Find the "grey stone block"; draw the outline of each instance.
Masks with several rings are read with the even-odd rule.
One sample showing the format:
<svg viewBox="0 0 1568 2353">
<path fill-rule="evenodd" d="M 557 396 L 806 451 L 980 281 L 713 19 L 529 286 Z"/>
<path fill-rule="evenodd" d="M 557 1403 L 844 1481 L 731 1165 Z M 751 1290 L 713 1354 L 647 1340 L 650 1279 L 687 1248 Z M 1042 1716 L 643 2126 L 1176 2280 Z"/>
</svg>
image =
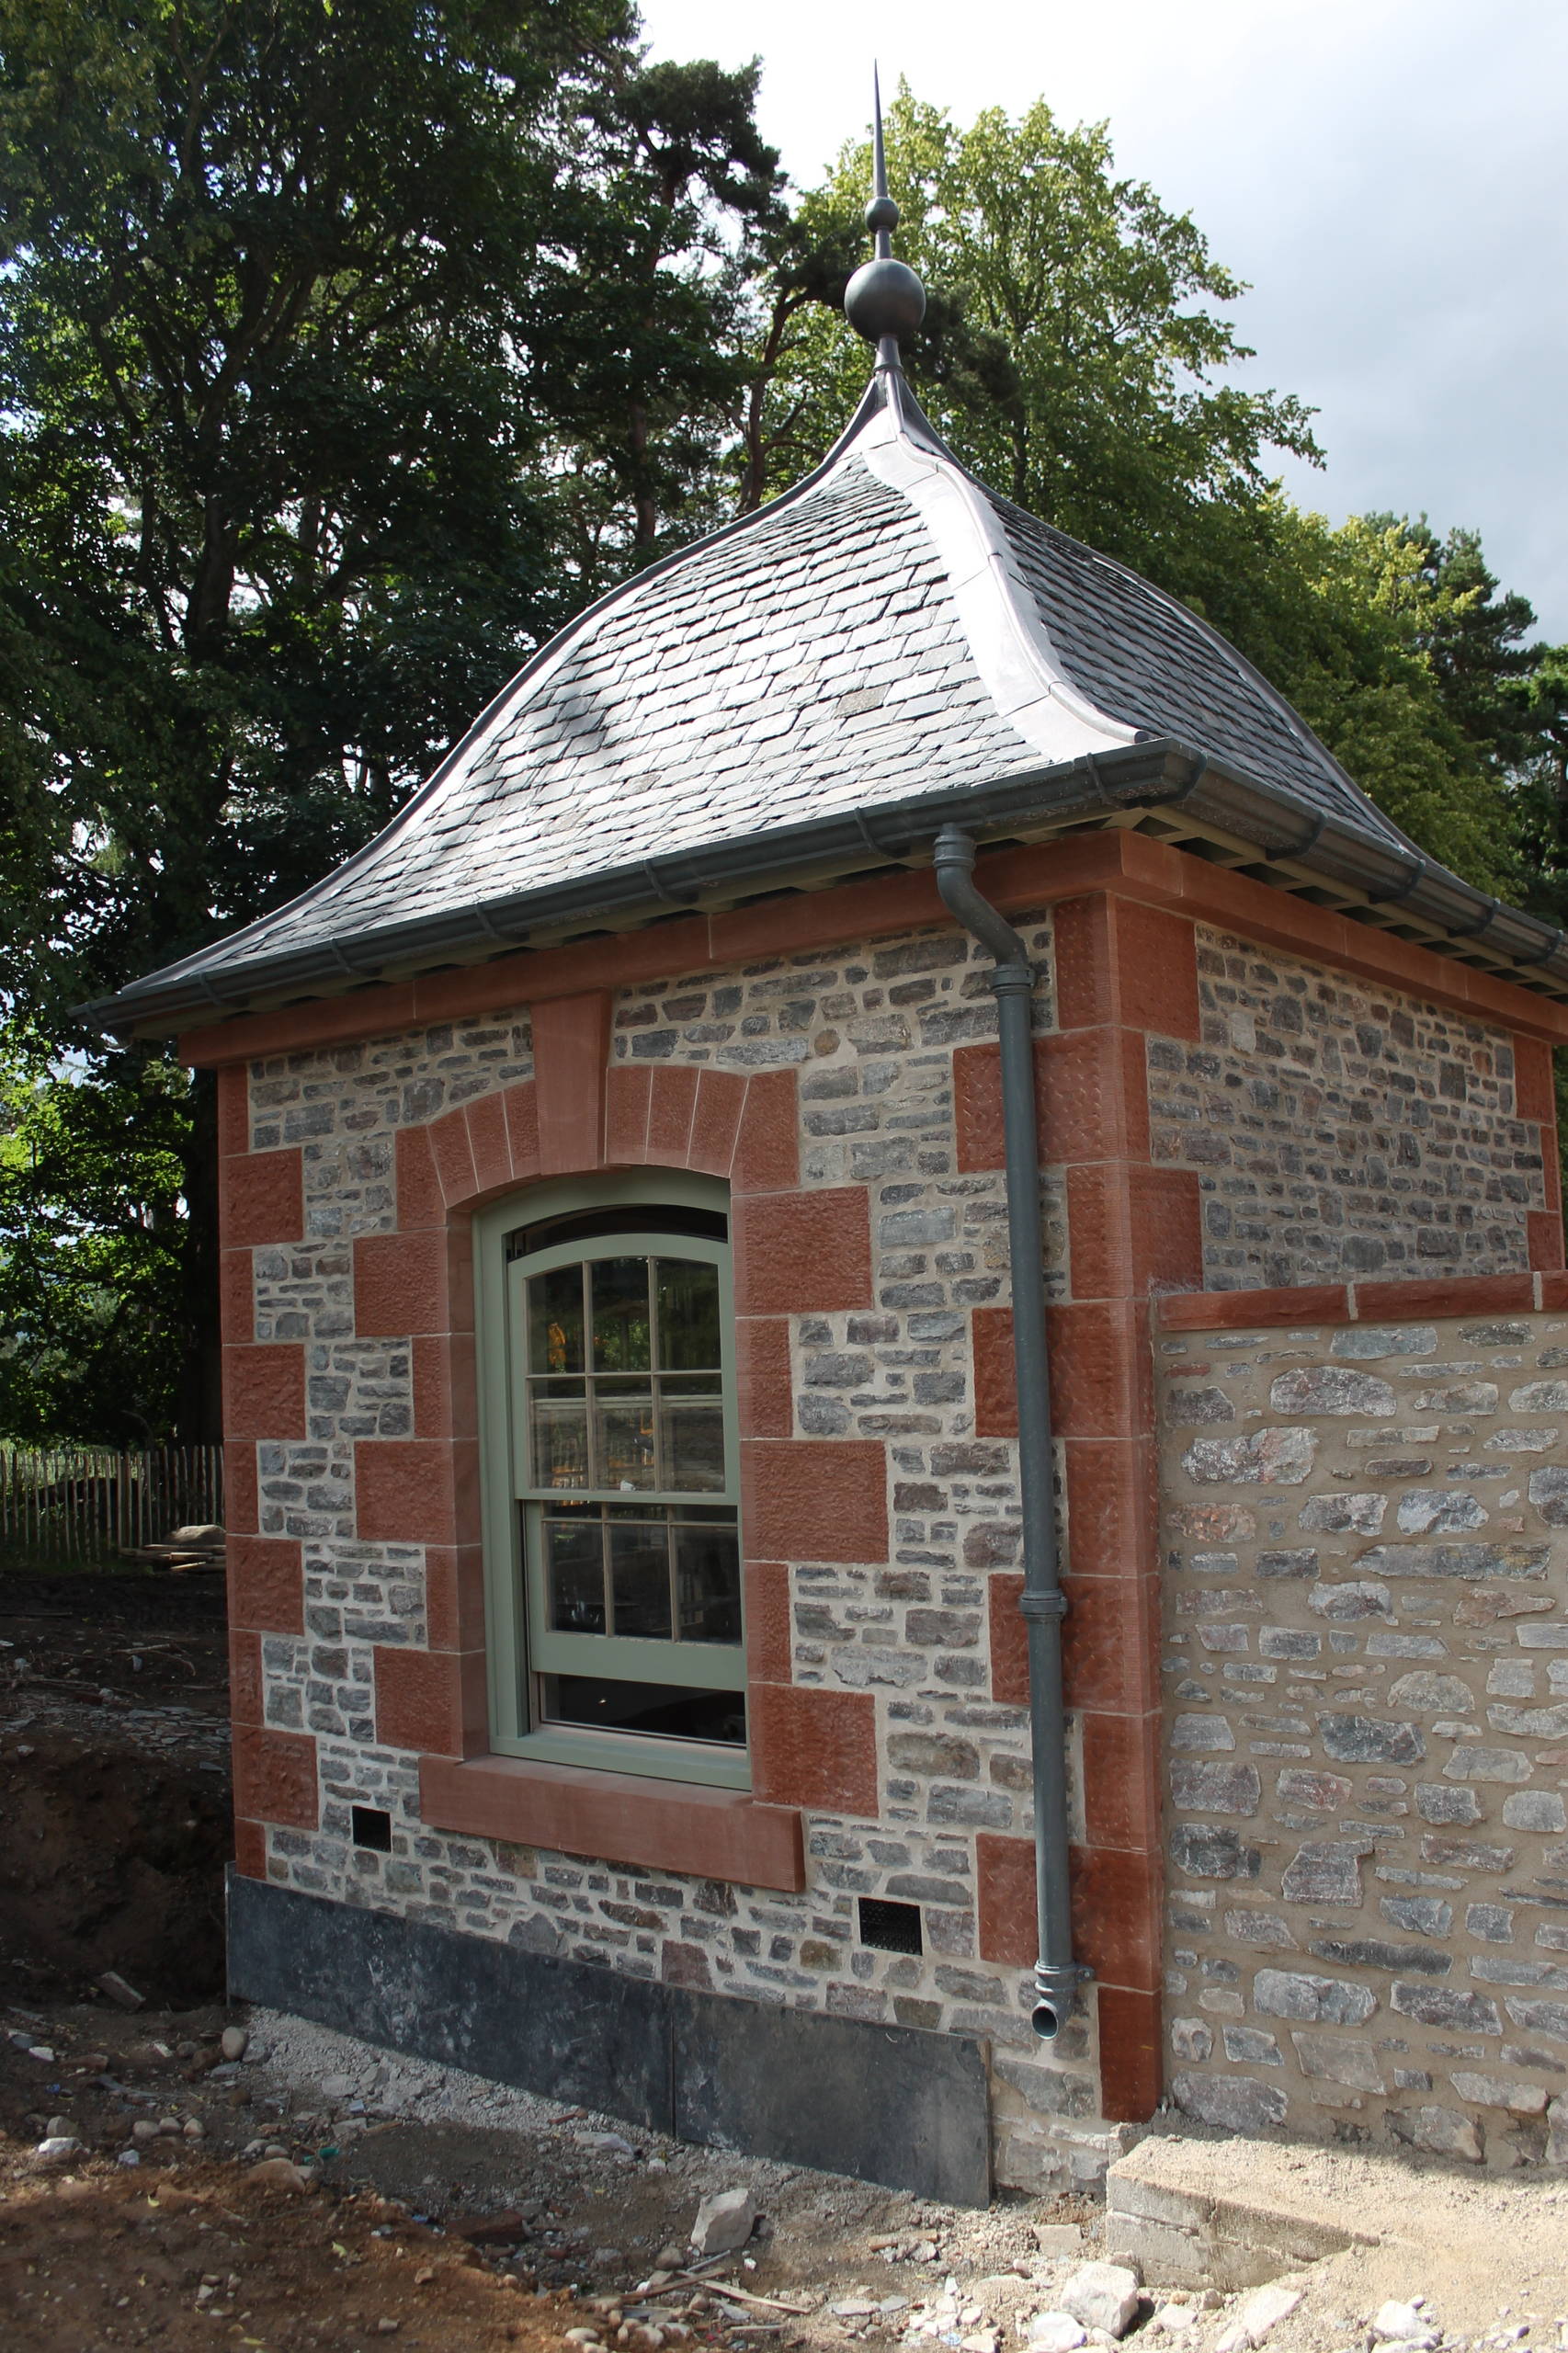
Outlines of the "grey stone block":
<svg viewBox="0 0 1568 2353">
<path fill-rule="evenodd" d="M 1267 1970 L 1259 1970 L 1253 1984 L 1254 2007 L 1266 2014 L 1301 2021 L 1349 2025 L 1364 2023 L 1378 2008 L 1378 1997 L 1369 1987 L 1301 1972 Z"/>
</svg>

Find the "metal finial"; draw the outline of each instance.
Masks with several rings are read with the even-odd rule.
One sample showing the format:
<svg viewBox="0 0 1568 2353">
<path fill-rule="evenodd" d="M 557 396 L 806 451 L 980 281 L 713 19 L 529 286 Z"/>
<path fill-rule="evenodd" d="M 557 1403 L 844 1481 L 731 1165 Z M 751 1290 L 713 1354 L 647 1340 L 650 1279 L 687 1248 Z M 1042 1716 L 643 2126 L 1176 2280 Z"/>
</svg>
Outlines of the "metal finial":
<svg viewBox="0 0 1568 2353">
<path fill-rule="evenodd" d="M 873 196 L 864 216 L 875 240 L 875 257 L 853 275 L 845 293 L 846 314 L 857 332 L 878 347 L 878 367 L 898 369 L 900 343 L 916 331 L 926 312 L 926 291 L 915 272 L 892 256 L 892 233 L 900 221 L 899 210 L 887 188 L 880 74 L 873 66 Z"/>
<path fill-rule="evenodd" d="M 888 192 L 879 68 L 873 63 L 873 197 L 865 212 L 866 225 L 875 233 L 875 253 L 880 259 L 892 256 L 891 233 L 899 224 L 899 209 Z"/>
</svg>

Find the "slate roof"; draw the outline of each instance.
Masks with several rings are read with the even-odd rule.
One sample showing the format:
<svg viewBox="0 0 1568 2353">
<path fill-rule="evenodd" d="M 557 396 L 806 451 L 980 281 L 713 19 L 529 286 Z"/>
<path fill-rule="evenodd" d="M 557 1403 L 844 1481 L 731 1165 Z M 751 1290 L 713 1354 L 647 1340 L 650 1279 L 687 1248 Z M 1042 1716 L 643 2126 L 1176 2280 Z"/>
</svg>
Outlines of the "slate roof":
<svg viewBox="0 0 1568 2353">
<path fill-rule="evenodd" d="M 1242 773 L 1275 785 L 1324 815 L 1349 816 L 1364 829 L 1403 847 L 1404 837 L 1358 789 L 1301 719 L 1225 641 L 1199 623 L 1189 610 L 1130 571 L 999 498 L 991 498 L 1024 579 L 1069 676 L 1096 707 L 1154 735 L 1169 734 L 1201 747 Z"/>
<path fill-rule="evenodd" d="M 1241 787 L 1267 820 L 1256 835 L 1309 857 L 1325 829 L 1346 855 L 1379 859 L 1392 896 L 1437 881 L 1456 906 L 1492 904 L 1426 863 L 1256 671 L 1185 608 L 1129 572 L 1005 502 L 966 472 L 934 434 L 898 371 L 880 369 L 855 419 L 826 461 L 784 497 L 634 578 L 589 608 L 533 658 L 394 821 L 360 854 L 289 906 L 132 986 L 97 1012 L 109 1028 L 165 1021 L 430 961 L 483 934 L 506 946 L 565 906 L 668 902 L 684 860 L 702 875 L 808 860 L 824 826 L 852 819 L 874 843 L 878 813 L 943 804 L 927 831 L 1015 779 L 1056 809 L 1116 798 L 1106 779 L 1129 775 L 1121 796 L 1169 797 L 1142 745 L 1179 745 Z"/>
</svg>

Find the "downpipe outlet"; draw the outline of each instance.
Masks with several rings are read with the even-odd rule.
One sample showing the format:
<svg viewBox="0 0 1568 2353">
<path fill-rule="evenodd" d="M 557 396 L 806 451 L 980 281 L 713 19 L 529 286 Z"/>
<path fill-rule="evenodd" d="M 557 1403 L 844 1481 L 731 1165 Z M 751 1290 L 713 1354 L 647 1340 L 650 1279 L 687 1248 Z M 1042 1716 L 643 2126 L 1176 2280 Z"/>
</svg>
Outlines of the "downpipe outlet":
<svg viewBox="0 0 1568 2353">
<path fill-rule="evenodd" d="M 1030 2024 L 1038 2039 L 1051 2042 L 1074 2008 L 1079 1983 L 1093 1974 L 1086 1966 L 1074 1962 L 1053 1966 L 1037 1962 L 1034 1973 L 1035 2003 L 1030 2014 Z"/>
<path fill-rule="evenodd" d="M 933 858 L 938 891 L 948 910 L 994 960 L 989 983 L 997 1001 L 1023 1530 L 1024 1587 L 1020 1601 L 1028 1643 L 1039 1939 L 1031 2023 L 1040 2040 L 1052 2041 L 1074 2007 L 1078 1985 L 1093 1972 L 1074 1959 L 1071 1928 L 1061 1627 L 1067 1605 L 1060 1585 L 1056 1532 L 1032 1018 L 1034 973 L 1025 943 L 973 884 L 975 844 L 960 828 L 949 825 L 937 837 Z"/>
</svg>

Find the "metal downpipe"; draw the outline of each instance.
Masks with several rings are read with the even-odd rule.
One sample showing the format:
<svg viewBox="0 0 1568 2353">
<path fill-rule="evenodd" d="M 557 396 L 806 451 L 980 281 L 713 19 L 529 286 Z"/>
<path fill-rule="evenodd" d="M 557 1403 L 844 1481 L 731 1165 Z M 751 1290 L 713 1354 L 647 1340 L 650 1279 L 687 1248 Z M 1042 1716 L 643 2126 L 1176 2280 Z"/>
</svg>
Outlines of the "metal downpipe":
<svg viewBox="0 0 1568 2353">
<path fill-rule="evenodd" d="M 1033 972 L 1024 942 L 973 884 L 974 840 L 957 826 L 946 826 L 935 840 L 935 870 L 938 891 L 948 910 L 995 960 L 989 983 L 997 1001 L 1022 1509 L 1024 1583 L 1020 1604 L 1028 1642 L 1039 1940 L 1032 2025 L 1042 2040 L 1051 2040 L 1072 2011 L 1078 1982 L 1092 1973 L 1072 1957 L 1061 1627 L 1067 1605 L 1060 1586 L 1054 1500 L 1032 1021 Z"/>
</svg>

